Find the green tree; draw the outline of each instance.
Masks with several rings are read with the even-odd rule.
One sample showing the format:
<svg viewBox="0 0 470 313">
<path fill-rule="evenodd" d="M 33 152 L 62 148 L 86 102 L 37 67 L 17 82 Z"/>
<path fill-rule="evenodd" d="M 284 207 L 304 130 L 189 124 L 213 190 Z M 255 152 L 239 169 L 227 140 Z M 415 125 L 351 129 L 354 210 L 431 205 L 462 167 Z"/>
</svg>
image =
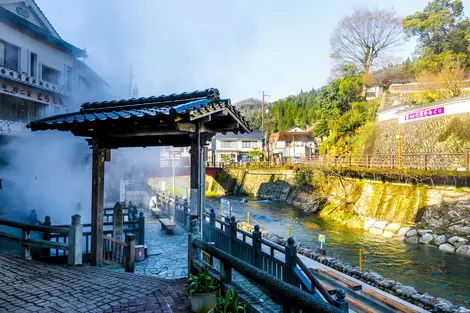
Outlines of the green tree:
<svg viewBox="0 0 470 313">
<path fill-rule="evenodd" d="M 257 148 L 254 148 L 248 153 L 247 158 L 250 159 L 252 161 L 256 159 L 259 160 L 263 159 L 264 154 L 263 151 L 262 151 Z"/>
<path fill-rule="evenodd" d="M 403 21 L 403 25 L 405 32 L 408 36 L 417 36 L 419 45 L 419 53 L 423 56 L 430 54 L 436 55 L 445 52 L 468 54 L 470 45 L 470 22 L 468 18 L 464 16 L 463 5 L 462 0 L 431 0 L 423 10 L 407 17 Z"/>
</svg>

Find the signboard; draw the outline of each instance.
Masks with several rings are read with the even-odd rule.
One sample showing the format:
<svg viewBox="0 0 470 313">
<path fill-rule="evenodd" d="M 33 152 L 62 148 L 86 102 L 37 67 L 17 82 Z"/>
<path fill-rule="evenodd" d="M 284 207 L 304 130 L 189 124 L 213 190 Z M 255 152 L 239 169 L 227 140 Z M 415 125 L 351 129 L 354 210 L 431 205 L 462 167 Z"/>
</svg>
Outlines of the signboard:
<svg viewBox="0 0 470 313">
<path fill-rule="evenodd" d="M 324 244 L 326 241 L 326 237 L 325 235 L 319 234 L 318 239 L 319 243 L 320 241 L 321 249 L 322 249 L 323 242 Z"/>
<path fill-rule="evenodd" d="M 221 201 L 221 215 L 227 215 L 231 217 L 232 215 L 232 211 L 231 204 L 230 200 L 222 198 Z"/>
<path fill-rule="evenodd" d="M 123 213 L 122 208 L 120 202 L 116 202 L 113 212 L 113 238 L 118 240 L 122 240 L 123 224 Z"/>
<path fill-rule="evenodd" d="M 12 95 L 26 99 L 38 102 L 49 104 L 63 105 L 64 101 L 61 96 L 52 94 L 45 91 L 35 91 L 28 87 L 20 85 L 15 85 L 8 83 L 2 82 L 0 85 L 0 92 Z"/>
<path fill-rule="evenodd" d="M 412 121 L 421 119 L 435 116 L 444 114 L 444 108 L 443 106 L 441 107 L 433 108 L 420 110 L 415 112 L 407 113 L 404 117 L 404 121 Z"/>
<path fill-rule="evenodd" d="M 188 189 L 186 187 L 182 187 L 182 198 L 183 200 L 188 199 Z"/>
</svg>

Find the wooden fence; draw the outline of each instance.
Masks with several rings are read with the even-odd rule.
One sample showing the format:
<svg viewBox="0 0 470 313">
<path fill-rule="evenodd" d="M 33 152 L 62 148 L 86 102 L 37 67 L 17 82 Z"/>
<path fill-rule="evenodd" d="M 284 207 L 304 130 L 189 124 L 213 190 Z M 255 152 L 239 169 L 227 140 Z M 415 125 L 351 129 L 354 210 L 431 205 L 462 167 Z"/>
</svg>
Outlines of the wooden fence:
<svg viewBox="0 0 470 313">
<path fill-rule="evenodd" d="M 185 229 L 189 229 L 190 211 L 189 203 L 187 199 L 183 200 L 177 196 L 171 193 L 160 190 L 157 190 L 155 194 L 156 194 L 156 206 L 161 210 L 162 214 L 166 215 L 172 218 Z"/>
<path fill-rule="evenodd" d="M 80 222 L 80 216 L 76 215 L 72 216 L 72 221 L 71 225 L 56 226 L 44 225 L 35 225 L 19 222 L 4 219 L 0 219 L 0 225 L 12 228 L 11 232 L 0 232 L 0 238 L 15 242 L 21 245 L 21 257 L 27 259 L 31 259 L 31 248 L 34 247 L 43 248 L 43 251 L 49 251 L 52 249 L 56 251 L 63 251 L 63 255 L 67 257 L 67 264 L 72 265 L 82 264 L 82 244 L 83 228 Z M 54 242 L 49 239 L 47 239 L 53 236 L 59 236 L 67 238 L 67 240 L 60 242 Z M 39 232 L 43 234 L 43 239 L 35 239 L 31 238 L 31 232 Z M 19 229 L 21 232 L 21 236 L 14 235 Z M 46 239 L 44 239 L 44 234 L 46 234 Z"/>
</svg>

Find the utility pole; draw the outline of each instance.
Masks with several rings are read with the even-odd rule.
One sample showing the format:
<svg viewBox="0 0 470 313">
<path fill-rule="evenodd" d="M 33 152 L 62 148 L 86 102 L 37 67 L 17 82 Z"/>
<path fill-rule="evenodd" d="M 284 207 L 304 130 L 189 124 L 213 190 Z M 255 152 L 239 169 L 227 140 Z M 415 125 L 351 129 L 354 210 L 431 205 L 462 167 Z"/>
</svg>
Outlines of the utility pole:
<svg viewBox="0 0 470 313">
<path fill-rule="evenodd" d="M 133 73 L 132 65 L 130 65 L 130 69 L 129 86 L 129 90 L 128 94 L 129 98 L 132 98 L 132 80 L 134 76 Z"/>
</svg>

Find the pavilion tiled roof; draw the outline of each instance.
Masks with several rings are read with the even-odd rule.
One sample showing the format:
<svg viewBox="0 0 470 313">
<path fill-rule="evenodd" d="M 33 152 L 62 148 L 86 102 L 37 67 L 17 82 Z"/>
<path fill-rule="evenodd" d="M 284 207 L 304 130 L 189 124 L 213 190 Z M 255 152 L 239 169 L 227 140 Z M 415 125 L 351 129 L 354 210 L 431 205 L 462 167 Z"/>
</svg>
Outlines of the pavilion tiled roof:
<svg viewBox="0 0 470 313">
<path fill-rule="evenodd" d="M 181 119 L 194 120 L 203 115 L 218 111 L 225 110 L 229 111 L 240 123 L 239 127 L 233 131 L 244 133 L 252 130 L 245 119 L 235 107 L 231 103 L 229 99 L 220 99 L 219 90 L 212 88 L 205 90 L 175 94 L 119 100 L 98 102 L 89 102 L 82 104 L 80 111 L 76 112 L 53 116 L 30 122 L 27 127 L 34 131 L 39 130 L 72 130 L 80 124 L 96 124 L 101 122 L 140 119 L 157 119 L 161 120 L 168 119 L 172 120 Z"/>
</svg>

